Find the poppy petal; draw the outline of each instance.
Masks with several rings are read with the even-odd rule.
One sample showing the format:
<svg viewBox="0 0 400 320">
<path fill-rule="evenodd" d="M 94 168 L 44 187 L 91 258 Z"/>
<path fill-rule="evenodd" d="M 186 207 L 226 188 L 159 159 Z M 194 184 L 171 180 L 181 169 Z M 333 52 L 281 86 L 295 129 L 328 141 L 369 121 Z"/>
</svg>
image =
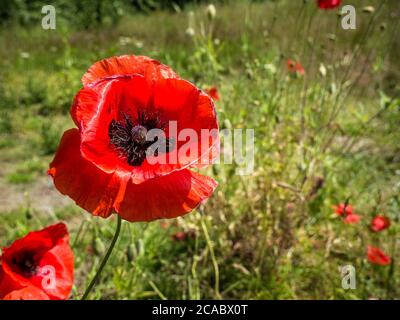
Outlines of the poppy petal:
<svg viewBox="0 0 400 320">
<path fill-rule="evenodd" d="M 50 297 L 44 292 L 38 288 L 34 286 L 30 286 L 15 290 L 10 292 L 4 296 L 3 300 L 50 300 Z"/>
<path fill-rule="evenodd" d="M 40 275 L 33 280 L 33 283 L 44 291 L 53 299 L 67 299 L 72 288 L 73 282 L 74 258 L 73 253 L 69 245 L 69 235 L 65 224 L 61 223 L 42 230 L 50 234 L 55 245 L 42 256 L 39 265 Z M 49 278 L 54 277 L 53 281 Z"/>
<path fill-rule="evenodd" d="M 341 0 L 317 0 L 317 3 L 320 9 L 333 9 L 337 7 L 341 4 Z"/>
<path fill-rule="evenodd" d="M 81 79 L 84 86 L 87 86 L 101 79 L 117 75 L 122 75 L 139 74 L 144 76 L 148 79 L 152 79 L 153 81 L 159 78 L 177 78 L 178 76 L 173 70 L 157 61 L 144 56 L 125 55 L 121 56 L 118 56 L 105 59 L 97 62 L 91 66 Z"/>
<path fill-rule="evenodd" d="M 154 108 L 162 113 L 167 122 L 165 133 L 167 137 L 177 141 L 176 147 L 168 153 L 160 155 L 161 157 L 166 156 L 158 163 L 156 158 L 148 157 L 139 168 L 132 169 L 132 182 L 137 184 L 147 180 L 166 175 L 174 171 L 193 166 L 197 166 L 202 167 L 211 164 L 218 155 L 219 138 L 218 125 L 213 101 L 208 95 L 202 92 L 189 82 L 181 79 L 160 79 L 155 83 L 154 90 Z M 174 121 L 176 125 L 175 132 L 172 131 L 172 125 Z"/>
<path fill-rule="evenodd" d="M 39 231 L 29 232 L 26 236 L 13 242 L 12 246 L 3 249 L 2 261 L 3 259 L 2 269 L 4 273 L 4 277 L 7 281 L 7 286 L 10 288 L 17 288 L 21 286 L 26 286 L 32 284 L 30 280 L 23 276 L 13 268 L 12 258 L 16 252 L 31 251 L 33 252 L 47 250 L 51 249 L 56 244 L 52 239 L 57 239 L 62 237 L 64 235 L 55 233 L 56 228 L 50 227 Z M 66 230 L 65 224 L 64 226 L 65 230 Z"/>
<path fill-rule="evenodd" d="M 218 90 L 216 87 L 212 87 L 205 90 L 205 92 L 212 98 L 216 101 L 220 99 L 219 95 Z"/>
<path fill-rule="evenodd" d="M 355 214 L 350 214 L 346 216 L 344 220 L 344 223 L 349 224 L 356 224 L 360 221 L 361 217 L 359 215 Z"/>
<path fill-rule="evenodd" d="M 391 262 L 391 258 L 384 253 L 383 251 L 376 247 L 370 246 L 368 246 L 367 251 L 367 257 L 370 263 L 384 266 L 387 265 L 389 265 Z"/>
<path fill-rule="evenodd" d="M 71 291 L 73 284 L 73 253 L 69 246 L 57 246 L 43 255 L 39 265 L 40 274 L 33 279 L 32 281 L 35 286 L 40 288 L 49 296 L 53 299 L 60 299 L 62 300 L 67 299 Z"/>
<path fill-rule="evenodd" d="M 90 162 L 83 158 L 80 151 L 80 137 L 78 129 L 71 129 L 65 132 L 61 140 L 59 148 L 54 159 L 50 165 L 49 173 L 53 178 L 55 186 L 62 194 L 67 195 L 75 201 L 80 206 L 94 215 L 98 215 L 102 217 L 108 217 L 112 212 L 124 196 L 125 190 L 129 175 L 117 171 L 111 174 L 108 174 L 98 168 Z"/>
<path fill-rule="evenodd" d="M 155 107 L 161 109 L 166 115 L 169 121 L 176 121 L 178 140 L 184 141 L 178 141 L 177 152 L 184 145 L 186 149 L 195 151 L 183 156 L 178 153 L 177 164 L 169 163 L 161 168 L 166 173 L 178 168 L 182 168 L 199 163 L 201 159 L 208 160 L 206 164 L 210 164 L 210 159 L 214 159 L 218 153 L 216 147 L 219 143 L 218 125 L 217 120 L 214 103 L 210 97 L 198 89 L 190 82 L 180 79 L 162 79 L 157 82 L 154 90 L 155 94 L 154 101 Z M 185 138 L 185 129 L 189 134 L 194 133 L 196 138 L 193 142 Z M 172 133 L 168 132 L 169 136 Z M 182 140 L 179 136 L 182 135 Z"/>
<path fill-rule="evenodd" d="M 9 299 L 49 299 L 54 300 L 67 299 L 71 291 L 73 283 L 73 253 L 69 245 L 69 235 L 65 223 L 59 223 L 41 230 L 28 233 L 25 237 L 17 240 L 9 247 L 3 250 L 2 263 L 0 266 L 0 298 Z M 20 261 L 26 261 L 27 254 L 34 268 L 28 274 L 21 267 Z"/>
<path fill-rule="evenodd" d="M 375 232 L 379 232 L 389 228 L 391 223 L 389 218 L 381 215 L 378 215 L 374 217 L 371 222 L 371 230 Z"/>
<path fill-rule="evenodd" d="M 164 218 L 173 218 L 184 215 L 194 209 L 211 195 L 217 186 L 217 182 L 211 178 L 194 172 L 184 168 L 183 170 L 174 172 L 168 175 L 152 179 L 138 185 L 130 182 L 127 187 L 125 199 L 121 202 L 118 213 L 123 219 L 130 221 L 149 221 Z"/>
<path fill-rule="evenodd" d="M 135 75 L 130 77 L 117 78 L 110 81 L 102 81 L 92 88 L 85 88 L 78 94 L 72 107 L 71 113 L 80 128 L 81 140 L 81 151 L 83 156 L 102 170 L 108 173 L 114 173 L 116 170 L 130 175 L 131 171 L 138 171 L 138 168 L 134 168 L 128 164 L 126 160 L 120 157 L 110 144 L 109 130 L 109 126 L 112 120 L 121 120 L 124 114 L 135 117 L 139 110 L 146 107 L 151 97 L 151 88 L 142 76 Z M 96 95 L 89 93 L 94 90 L 96 91 Z"/>
</svg>

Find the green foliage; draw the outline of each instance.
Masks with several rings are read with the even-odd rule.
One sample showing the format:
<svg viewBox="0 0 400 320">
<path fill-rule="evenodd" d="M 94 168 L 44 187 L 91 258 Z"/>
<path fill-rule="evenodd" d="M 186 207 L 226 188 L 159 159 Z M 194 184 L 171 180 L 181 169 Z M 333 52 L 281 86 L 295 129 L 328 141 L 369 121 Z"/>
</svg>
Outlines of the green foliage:
<svg viewBox="0 0 400 320">
<path fill-rule="evenodd" d="M 38 159 L 39 158 L 34 158 L 34 159 L 26 161 L 20 164 L 16 167 L 15 171 L 8 175 L 8 182 L 15 184 L 23 184 L 31 182 L 40 174 L 44 174 L 42 173 L 45 172 L 45 164 Z"/>
<path fill-rule="evenodd" d="M 5 111 L 1 111 L 0 116 L 0 134 L 8 134 L 12 133 L 13 128 L 12 125 L 12 121 L 9 112 Z"/>
<path fill-rule="evenodd" d="M 129 1 L 117 0 L 110 1 L 98 0 L 72 1 L 56 0 L 51 3 L 56 9 L 57 17 L 68 23 L 71 26 L 78 26 L 86 29 L 97 25 L 108 24 L 115 24 L 121 16 Z M 31 25 L 40 23 L 43 16 L 40 9 L 45 5 L 42 1 L 20 0 L 7 1 L 6 5 L 0 7 L 0 15 L 2 23 L 12 22 L 24 25 Z"/>
<path fill-rule="evenodd" d="M 53 124 L 49 122 L 43 122 L 40 133 L 41 133 L 41 148 L 44 155 L 47 155 L 54 154 L 57 149 L 59 142 L 61 133 L 59 128 L 57 127 Z"/>
</svg>

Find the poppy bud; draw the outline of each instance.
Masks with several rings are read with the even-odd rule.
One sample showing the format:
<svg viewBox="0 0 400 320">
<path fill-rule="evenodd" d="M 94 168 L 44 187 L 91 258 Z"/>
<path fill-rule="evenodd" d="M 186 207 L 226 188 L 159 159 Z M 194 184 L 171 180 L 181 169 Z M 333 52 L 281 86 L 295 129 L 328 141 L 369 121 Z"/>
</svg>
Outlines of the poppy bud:
<svg viewBox="0 0 400 320">
<path fill-rule="evenodd" d="M 186 34 L 187 35 L 191 37 L 193 37 L 195 34 L 195 30 L 193 28 L 189 27 L 188 27 L 185 32 Z"/>
<path fill-rule="evenodd" d="M 206 11 L 207 15 L 210 20 L 213 20 L 215 18 L 216 14 L 216 9 L 214 5 L 212 4 L 211 4 L 207 6 Z"/>
<path fill-rule="evenodd" d="M 326 67 L 324 66 L 325 65 L 321 63 L 319 68 L 319 72 L 322 77 L 325 77 L 327 73 Z"/>
<path fill-rule="evenodd" d="M 31 220 L 33 216 L 32 215 L 31 211 L 28 207 L 25 212 L 25 216 L 27 220 Z"/>
<path fill-rule="evenodd" d="M 139 240 L 135 242 L 136 255 L 140 255 L 143 251 L 144 253 L 144 247 L 143 240 L 139 239 Z"/>
<path fill-rule="evenodd" d="M 335 94 L 337 90 L 335 83 L 331 83 L 328 89 L 328 92 L 331 94 Z"/>
<path fill-rule="evenodd" d="M 372 6 L 367 6 L 365 7 L 361 10 L 365 13 L 373 13 L 375 10 L 376 9 Z"/>
<path fill-rule="evenodd" d="M 126 257 L 128 261 L 128 262 L 132 262 L 133 261 L 136 254 L 135 255 L 136 248 L 134 244 L 130 244 L 126 249 Z"/>
<path fill-rule="evenodd" d="M 277 72 L 275 65 L 273 64 L 266 64 L 265 63 L 264 68 L 268 73 L 272 74 L 276 74 L 276 70 Z"/>
</svg>

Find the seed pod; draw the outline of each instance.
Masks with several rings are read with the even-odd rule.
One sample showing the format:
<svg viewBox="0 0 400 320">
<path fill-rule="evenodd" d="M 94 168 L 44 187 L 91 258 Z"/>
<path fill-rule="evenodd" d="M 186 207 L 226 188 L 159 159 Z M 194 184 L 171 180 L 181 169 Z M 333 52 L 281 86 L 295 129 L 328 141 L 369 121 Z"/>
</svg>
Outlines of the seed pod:
<svg viewBox="0 0 400 320">
<path fill-rule="evenodd" d="M 134 259 L 136 255 L 136 248 L 134 244 L 131 244 L 127 246 L 126 251 L 126 257 L 128 261 L 128 262 L 132 262 Z"/>
</svg>

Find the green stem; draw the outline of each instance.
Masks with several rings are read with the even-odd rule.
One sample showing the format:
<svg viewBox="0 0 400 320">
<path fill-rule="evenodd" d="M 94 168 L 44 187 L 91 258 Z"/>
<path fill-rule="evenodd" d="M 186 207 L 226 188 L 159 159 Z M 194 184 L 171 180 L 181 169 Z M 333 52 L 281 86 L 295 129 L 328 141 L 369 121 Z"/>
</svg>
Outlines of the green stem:
<svg viewBox="0 0 400 320">
<path fill-rule="evenodd" d="M 102 271 L 107 263 L 112 252 L 114 248 L 120 233 L 121 227 L 121 218 L 118 214 L 117 217 L 117 227 L 114 236 L 110 245 L 95 275 L 91 281 L 85 292 L 82 297 L 81 300 L 86 300 L 88 295 L 98 280 L 99 277 Z"/>
</svg>

